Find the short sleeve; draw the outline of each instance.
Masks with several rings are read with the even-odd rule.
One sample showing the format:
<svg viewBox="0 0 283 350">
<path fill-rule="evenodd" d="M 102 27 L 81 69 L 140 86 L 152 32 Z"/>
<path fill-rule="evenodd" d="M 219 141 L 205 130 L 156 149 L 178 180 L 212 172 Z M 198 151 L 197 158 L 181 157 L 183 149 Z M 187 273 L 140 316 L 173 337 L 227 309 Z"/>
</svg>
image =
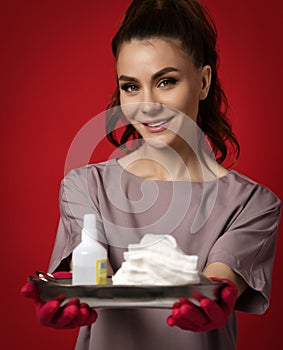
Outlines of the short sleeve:
<svg viewBox="0 0 283 350">
<path fill-rule="evenodd" d="M 81 241 L 81 232 L 83 224 L 83 218 L 84 214 L 94 213 L 96 216 L 98 234 L 97 239 L 104 241 L 104 231 L 102 221 L 100 215 L 97 197 L 93 194 L 97 193 L 95 178 L 91 177 L 87 167 L 80 168 L 72 170 L 61 182 L 59 199 L 60 215 L 60 219 L 54 246 L 49 266 L 49 272 L 53 272 L 63 259 L 69 256 L 73 250 Z"/>
<path fill-rule="evenodd" d="M 225 263 L 244 279 L 248 285 L 247 289 L 238 299 L 236 305 L 236 309 L 242 311 L 259 314 L 264 313 L 269 305 L 271 286 L 272 273 L 278 228 L 281 212 L 281 202 L 273 193 L 263 186 L 257 185 L 250 193 L 247 187 L 248 198 L 240 210 L 230 223 L 224 234 L 219 238 L 211 250 L 207 264 L 218 261 Z"/>
</svg>

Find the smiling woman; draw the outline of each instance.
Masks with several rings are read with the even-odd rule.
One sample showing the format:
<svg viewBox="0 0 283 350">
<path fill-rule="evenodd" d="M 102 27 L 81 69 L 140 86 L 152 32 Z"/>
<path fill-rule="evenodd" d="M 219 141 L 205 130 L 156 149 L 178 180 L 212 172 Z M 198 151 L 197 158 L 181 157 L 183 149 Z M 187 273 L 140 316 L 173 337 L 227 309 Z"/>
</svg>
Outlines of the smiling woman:
<svg viewBox="0 0 283 350">
<path fill-rule="evenodd" d="M 210 85 L 211 68 L 207 66 L 196 68 L 192 59 L 187 53 L 180 49 L 176 41 L 154 38 L 152 39 L 126 42 L 121 46 L 117 60 L 117 71 L 120 93 L 120 102 L 125 115 L 138 133 L 146 141 L 144 147 L 139 150 L 138 157 L 143 157 L 142 151 L 149 159 L 151 151 L 149 147 L 149 139 L 153 139 L 164 145 L 169 146 L 182 155 L 183 160 L 187 159 L 191 150 L 186 142 L 182 142 L 181 131 L 185 126 L 184 119 L 189 117 L 196 122 L 198 114 L 199 101 L 206 98 Z M 129 113 L 128 103 L 135 104 L 138 109 L 131 107 L 131 113 Z M 138 164 L 134 174 L 138 175 Z M 192 172 L 191 176 L 196 177 Z"/>
<path fill-rule="evenodd" d="M 196 121 L 198 113 L 198 107 L 200 99 L 205 99 L 209 91 L 211 71 L 210 66 L 205 66 L 200 68 L 196 68 L 191 57 L 178 47 L 178 44 L 172 41 L 155 38 L 142 41 L 136 41 L 134 40 L 129 43 L 124 43 L 120 49 L 117 61 L 117 70 L 120 92 L 120 101 L 122 105 L 135 102 L 139 103 L 144 101 L 150 108 L 150 103 L 157 103 L 172 107 L 189 116 Z M 145 113 L 150 121 L 157 118 L 150 109 Z"/>
<path fill-rule="evenodd" d="M 208 138 L 219 162 L 223 163 L 229 152 L 227 143 L 231 145 L 236 159 L 239 155 L 240 148 L 226 115 L 227 111 L 227 100 L 218 78 L 217 68 L 218 64 L 218 55 L 216 49 L 216 29 L 213 21 L 206 9 L 200 7 L 197 1 L 191 1 L 189 5 L 181 2 L 177 4 L 170 2 L 166 5 L 162 2 L 154 4 L 152 11 L 148 13 L 148 4 L 146 0 L 137 7 L 135 1 L 128 9 L 123 22 L 112 42 L 112 48 L 118 67 L 121 51 L 130 50 L 129 55 L 124 54 L 124 64 L 129 64 L 125 71 L 131 67 L 138 73 L 139 69 L 138 62 L 144 67 L 149 64 L 146 60 L 153 60 L 152 54 L 154 42 L 159 40 L 159 52 L 154 53 L 159 64 L 173 62 L 180 65 L 182 79 L 190 80 L 190 92 L 186 96 L 185 101 L 188 97 L 195 98 L 199 103 L 190 104 L 190 108 L 179 109 L 184 113 L 194 119 Z M 107 127 L 107 136 L 114 145 L 123 147 L 129 137 L 138 138 L 142 137 L 130 124 L 119 142 L 113 132 L 117 119 L 110 114 Z M 127 80 L 126 88 L 129 93 L 137 92 L 139 88 L 136 84 L 136 77 L 125 76 Z M 108 109 L 121 104 L 122 95 L 119 85 L 109 104 Z M 139 103 L 141 98 L 145 98 L 147 103 L 154 98 L 149 92 L 147 87 L 139 97 Z M 164 104 L 173 107 L 176 103 L 169 94 Z M 158 78 L 159 74 L 156 61 L 150 63 L 154 65 L 156 70 L 151 78 Z M 136 49 L 125 48 L 128 44 L 132 47 L 144 46 L 144 51 L 140 48 L 138 56 Z M 172 80 L 165 82 L 166 86 L 175 84 L 174 76 Z M 198 83 L 199 92 L 197 93 L 194 83 Z M 163 66 L 160 73 L 167 66 Z M 135 78 L 130 82 L 128 78 Z M 172 65 L 173 70 L 178 69 Z M 194 91 L 198 96 L 192 95 Z M 125 99 L 122 103 L 126 103 Z"/>
<path fill-rule="evenodd" d="M 120 268 L 128 245 L 138 243 L 146 235 L 171 235 L 185 254 L 197 256 L 197 270 L 212 280 L 223 281 L 223 287 L 215 300 L 197 295 L 199 307 L 182 296 L 169 310 L 142 308 L 89 310 L 88 306 L 76 299 L 62 306 L 60 298 L 45 302 L 41 300 L 34 285 L 25 285 L 24 292 L 34 300 L 39 321 L 54 328 L 81 326 L 75 350 L 111 349 L 124 350 L 188 349 L 199 350 L 235 350 L 237 341 L 236 310 L 258 314 L 264 313 L 269 304 L 274 253 L 281 207 L 279 198 L 267 188 L 233 170 L 228 169 L 222 165 L 229 152 L 229 144 L 235 147 L 235 159 L 239 154 L 239 146 L 226 114 L 227 101 L 218 79 L 215 25 L 207 11 L 196 0 L 133 0 L 111 45 L 116 60 L 117 88 L 109 104 L 106 127 L 109 140 L 119 147 L 125 147 L 132 141 L 135 146 L 123 157 L 74 169 L 63 178 L 60 194 L 60 222 L 49 269 L 51 273 L 71 269 L 72 251 L 79 244 L 84 214 L 95 213 L 97 225 L 97 238 L 107 247 L 109 263 L 115 274 Z M 116 125 L 122 121 L 124 126 L 122 137 L 118 139 Z M 161 260 L 166 253 L 160 251 Z"/>
</svg>

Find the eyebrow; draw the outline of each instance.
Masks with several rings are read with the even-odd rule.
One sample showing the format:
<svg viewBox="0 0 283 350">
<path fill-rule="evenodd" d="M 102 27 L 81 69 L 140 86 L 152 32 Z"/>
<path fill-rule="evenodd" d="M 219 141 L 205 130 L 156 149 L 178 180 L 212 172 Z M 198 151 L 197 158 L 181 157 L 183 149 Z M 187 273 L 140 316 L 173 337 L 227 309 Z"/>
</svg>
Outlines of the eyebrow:
<svg viewBox="0 0 283 350">
<path fill-rule="evenodd" d="M 152 75 L 152 80 L 155 80 L 168 73 L 173 72 L 179 72 L 179 69 L 172 67 L 165 67 Z M 124 75 L 122 75 L 118 77 L 118 81 L 134 82 L 138 82 L 138 80 L 136 78 Z"/>
</svg>

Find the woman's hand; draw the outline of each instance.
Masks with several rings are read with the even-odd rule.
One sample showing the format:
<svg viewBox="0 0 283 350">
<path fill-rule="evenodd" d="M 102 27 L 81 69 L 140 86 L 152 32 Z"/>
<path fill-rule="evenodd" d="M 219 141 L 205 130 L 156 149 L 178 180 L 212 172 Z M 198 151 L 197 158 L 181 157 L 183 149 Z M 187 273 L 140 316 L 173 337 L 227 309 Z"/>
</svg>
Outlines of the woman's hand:
<svg viewBox="0 0 283 350">
<path fill-rule="evenodd" d="M 222 289 L 220 294 L 220 298 L 216 301 L 210 299 L 205 297 L 200 297 L 199 300 L 200 306 L 195 305 L 185 298 L 180 298 L 180 302 L 174 303 L 172 314 L 168 318 L 166 323 L 170 326 L 176 326 L 182 329 L 197 332 L 207 332 L 215 329 L 224 327 L 235 304 L 238 294 L 238 290 L 235 284 L 229 280 L 225 280 L 226 284 Z M 211 278 L 217 280 L 221 280 L 218 278 Z"/>
<path fill-rule="evenodd" d="M 30 282 L 26 282 L 24 286 L 21 289 L 21 294 L 25 297 L 29 298 L 33 301 L 35 308 L 37 318 L 40 324 L 46 326 L 57 329 L 69 329 L 89 325 L 95 322 L 97 318 L 97 314 L 95 310 L 91 309 L 86 303 L 80 303 L 79 299 L 76 298 L 71 300 L 63 306 L 60 304 L 65 300 L 65 296 L 61 295 L 46 302 L 42 300 L 34 283 Z M 71 273 L 65 272 L 58 272 L 53 274 L 55 278 L 71 278 Z"/>
</svg>

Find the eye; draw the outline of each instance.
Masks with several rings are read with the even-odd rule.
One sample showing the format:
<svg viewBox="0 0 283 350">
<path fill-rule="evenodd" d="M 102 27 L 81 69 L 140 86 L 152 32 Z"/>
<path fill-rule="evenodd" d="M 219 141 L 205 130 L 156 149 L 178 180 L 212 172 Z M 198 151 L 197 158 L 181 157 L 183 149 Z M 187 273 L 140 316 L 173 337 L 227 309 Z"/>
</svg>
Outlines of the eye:
<svg viewBox="0 0 283 350">
<path fill-rule="evenodd" d="M 129 93 L 133 92 L 138 91 L 138 87 L 134 84 L 125 84 L 120 87 L 123 91 L 124 91 L 128 93 Z"/>
<path fill-rule="evenodd" d="M 165 78 L 167 79 L 163 79 L 158 85 L 158 87 L 168 87 L 172 85 L 175 85 L 177 82 L 177 80 L 173 78 Z"/>
</svg>

